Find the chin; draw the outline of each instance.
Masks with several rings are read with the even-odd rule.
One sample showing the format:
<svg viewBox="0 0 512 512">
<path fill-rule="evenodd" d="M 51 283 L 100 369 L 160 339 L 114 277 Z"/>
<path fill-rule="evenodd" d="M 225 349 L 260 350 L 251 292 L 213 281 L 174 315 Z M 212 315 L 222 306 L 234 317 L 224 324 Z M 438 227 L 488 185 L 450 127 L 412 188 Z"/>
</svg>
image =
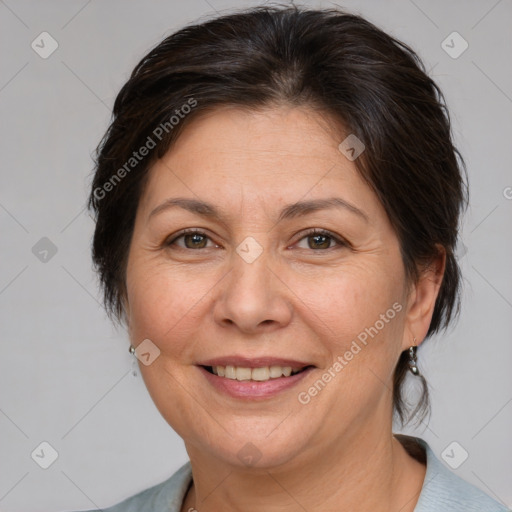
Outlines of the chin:
<svg viewBox="0 0 512 512">
<path fill-rule="evenodd" d="M 240 421 L 231 423 L 229 434 L 217 425 L 211 426 L 210 435 L 202 438 L 198 441 L 188 440 L 203 453 L 208 451 L 214 459 L 224 462 L 229 465 L 250 470 L 269 470 L 295 463 L 299 464 L 300 455 L 306 451 L 309 443 L 304 424 L 294 423 L 295 427 L 279 430 L 283 426 L 282 421 L 286 415 L 279 419 L 267 420 L 260 420 L 256 428 L 254 422 Z M 218 436 L 211 436 L 213 431 L 219 432 Z"/>
</svg>

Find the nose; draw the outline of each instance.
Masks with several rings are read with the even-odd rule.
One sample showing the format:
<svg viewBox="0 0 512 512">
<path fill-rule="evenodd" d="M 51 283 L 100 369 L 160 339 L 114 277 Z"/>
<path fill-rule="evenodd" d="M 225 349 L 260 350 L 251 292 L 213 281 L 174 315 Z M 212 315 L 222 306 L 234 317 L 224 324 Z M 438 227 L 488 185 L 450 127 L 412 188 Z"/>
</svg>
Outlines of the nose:
<svg viewBox="0 0 512 512">
<path fill-rule="evenodd" d="M 214 315 L 215 321 L 225 327 L 230 327 L 248 334 L 262 332 L 266 333 L 284 327 L 291 321 L 292 315 L 291 291 L 281 279 L 277 263 L 269 257 L 268 252 L 264 249 L 256 259 L 245 258 L 242 246 L 240 253 L 234 252 L 230 262 L 230 271 L 218 286 L 214 309 Z"/>
</svg>

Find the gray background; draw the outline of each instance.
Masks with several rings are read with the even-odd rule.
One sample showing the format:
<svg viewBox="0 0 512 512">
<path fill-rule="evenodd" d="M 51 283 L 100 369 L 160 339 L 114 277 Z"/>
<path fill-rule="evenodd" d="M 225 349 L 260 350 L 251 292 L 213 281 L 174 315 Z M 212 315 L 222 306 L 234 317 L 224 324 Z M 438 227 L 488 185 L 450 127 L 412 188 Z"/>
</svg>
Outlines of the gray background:
<svg viewBox="0 0 512 512">
<path fill-rule="evenodd" d="M 0 83 L 1 135 L 0 239 L 1 255 L 0 282 L 0 433 L 0 511 L 56 511 L 104 507 L 164 479 L 188 459 L 181 440 L 160 417 L 131 361 L 126 334 L 113 328 L 102 309 L 97 281 L 92 271 L 89 250 L 94 224 L 84 208 L 92 167 L 91 154 L 107 126 L 114 97 L 141 56 L 159 40 L 185 24 L 232 8 L 258 4 L 254 2 L 213 0 L 163 1 L 107 0 L 28 1 L 0 0 L 0 49 L 2 60 Z M 512 343 L 511 200 L 512 80 L 510 61 L 512 46 L 512 4 L 511 0 L 451 1 L 379 1 L 345 1 L 344 8 L 362 14 L 416 49 L 445 93 L 452 114 L 455 139 L 467 161 L 471 184 L 471 207 L 464 221 L 464 245 L 459 248 L 465 280 L 465 297 L 461 319 L 455 329 L 426 343 L 419 353 L 419 363 L 432 388 L 433 414 L 429 424 L 405 431 L 426 438 L 439 457 L 454 440 L 470 455 L 454 472 L 512 507 Z M 59 45 L 54 53 L 44 60 L 30 46 L 43 30 L 49 32 Z M 48 469 L 42 469 L 30 455 L 45 440 L 58 452 L 59 457 Z M 469 43 L 469 48 L 456 59 L 447 54 L 440 43 L 455 30 Z M 46 236 L 57 248 L 56 254 L 39 252 Z M 330 2 L 307 2 L 309 6 L 332 6 Z M 461 447 L 450 453 L 460 458 Z M 460 50 L 460 41 L 450 44 Z"/>
</svg>

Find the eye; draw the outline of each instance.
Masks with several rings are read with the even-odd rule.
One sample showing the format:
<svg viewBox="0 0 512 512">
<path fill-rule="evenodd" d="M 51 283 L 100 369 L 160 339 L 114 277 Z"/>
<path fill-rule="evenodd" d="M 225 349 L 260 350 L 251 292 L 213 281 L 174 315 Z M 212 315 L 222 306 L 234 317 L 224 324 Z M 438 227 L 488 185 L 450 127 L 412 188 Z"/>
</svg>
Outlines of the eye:
<svg viewBox="0 0 512 512">
<path fill-rule="evenodd" d="M 335 245 L 342 246 L 348 246 L 348 243 L 342 240 L 334 235 L 330 232 L 326 230 L 313 228 L 306 233 L 299 241 L 299 245 L 302 240 L 307 240 L 307 247 L 300 247 L 302 248 L 316 250 L 324 250 L 333 248 Z"/>
<path fill-rule="evenodd" d="M 313 228 L 304 234 L 297 244 L 298 245 L 301 249 L 322 250 L 332 249 L 336 246 L 349 246 L 348 242 L 344 241 L 327 230 Z M 188 229 L 180 232 L 175 236 L 164 243 L 165 247 L 174 246 L 187 250 L 204 249 L 214 247 L 220 247 L 213 243 L 208 235 L 201 231 L 196 229 Z M 300 246 L 303 240 L 306 240 L 307 247 Z M 208 246 L 209 240 L 213 245 Z M 178 243 L 179 240 L 183 243 Z"/>
<path fill-rule="evenodd" d="M 165 246 L 170 246 L 175 245 L 183 249 L 203 249 L 208 248 L 207 243 L 210 239 L 205 233 L 195 229 L 182 230 L 177 236 L 165 242 Z M 178 243 L 176 242 L 182 238 L 184 245 Z M 214 244 L 215 248 L 219 245 Z"/>
</svg>

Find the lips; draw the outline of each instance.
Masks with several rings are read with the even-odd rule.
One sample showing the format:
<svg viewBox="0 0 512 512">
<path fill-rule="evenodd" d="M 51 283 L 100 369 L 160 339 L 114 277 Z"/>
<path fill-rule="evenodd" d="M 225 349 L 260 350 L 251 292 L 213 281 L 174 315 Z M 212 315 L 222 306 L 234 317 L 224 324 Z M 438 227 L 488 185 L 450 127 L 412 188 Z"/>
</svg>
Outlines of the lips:
<svg viewBox="0 0 512 512">
<path fill-rule="evenodd" d="M 271 378 L 265 375 L 255 375 L 254 372 L 259 372 L 261 367 L 234 367 L 229 365 L 223 368 L 236 371 L 236 378 L 218 375 L 211 371 L 211 367 L 207 366 L 198 365 L 197 368 L 209 384 L 220 393 L 237 399 L 246 400 L 266 400 L 271 398 L 296 386 L 312 372 L 316 368 L 310 365 L 305 367 L 300 371 L 294 374 L 282 375 L 276 378 Z M 247 371 L 251 371 L 251 378 L 246 374 Z M 239 369 L 242 369 L 242 375 L 238 374 Z M 216 369 L 221 368 L 220 364 Z M 270 368 L 278 368 L 274 366 Z"/>
<path fill-rule="evenodd" d="M 209 372 L 220 377 L 241 381 L 246 380 L 261 381 L 265 381 L 271 378 L 275 378 L 288 377 L 296 374 L 311 366 L 300 361 L 270 357 L 263 357 L 250 359 L 237 356 L 235 357 L 229 357 L 213 359 L 205 362 L 210 364 L 201 364 L 200 366 Z"/>
<path fill-rule="evenodd" d="M 267 399 L 296 385 L 316 367 L 307 361 L 279 357 L 263 356 L 253 358 L 235 355 L 220 357 L 204 360 L 197 364 L 202 374 L 211 385 L 223 394 L 242 399 Z"/>
<path fill-rule="evenodd" d="M 250 358 L 241 356 L 228 356 L 224 357 L 220 357 L 202 361 L 197 364 L 200 366 L 206 367 L 221 366 L 229 366 L 253 368 L 276 366 L 298 368 L 304 368 L 308 366 L 314 366 L 309 362 L 289 359 L 285 358 L 265 357 Z"/>
</svg>

